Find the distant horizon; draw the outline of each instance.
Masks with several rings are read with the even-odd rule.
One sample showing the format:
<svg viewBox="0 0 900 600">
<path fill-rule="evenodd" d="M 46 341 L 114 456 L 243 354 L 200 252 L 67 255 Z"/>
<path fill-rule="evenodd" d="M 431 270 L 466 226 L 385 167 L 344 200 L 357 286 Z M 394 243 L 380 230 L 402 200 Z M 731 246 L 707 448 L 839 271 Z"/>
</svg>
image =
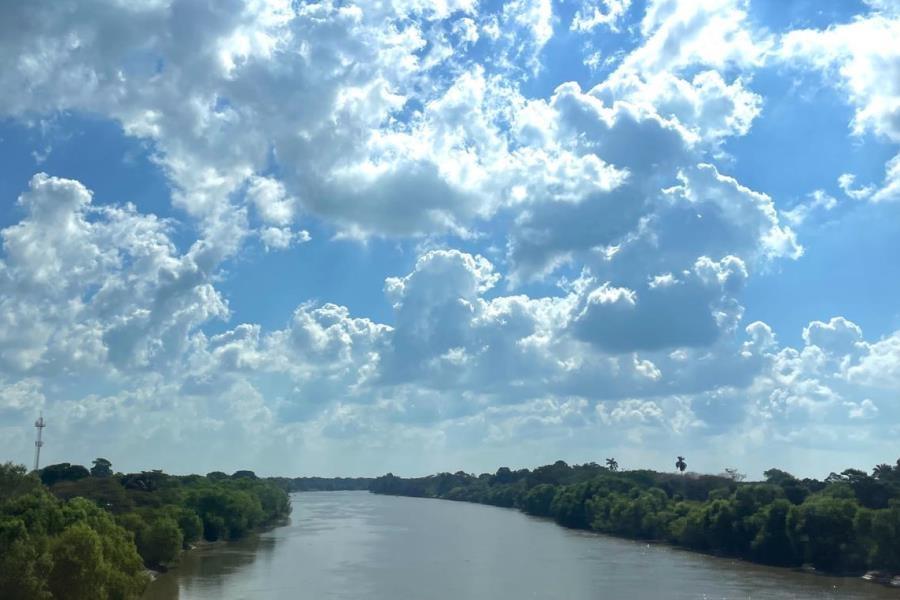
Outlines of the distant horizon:
<svg viewBox="0 0 900 600">
<path fill-rule="evenodd" d="M 292 479 L 300 478 L 343 479 L 373 479 L 391 473 L 396 476 L 404 478 L 419 478 L 444 473 L 462 472 L 473 475 L 493 474 L 502 467 L 506 467 L 513 471 L 524 469 L 532 470 L 538 467 L 555 464 L 556 460 L 530 465 L 497 465 L 494 469 L 482 470 L 469 470 L 461 468 L 441 469 L 425 473 L 411 474 L 388 469 L 376 474 L 366 475 L 328 474 L 268 474 L 264 471 L 242 467 L 230 469 L 217 468 L 204 471 L 185 472 L 158 467 L 119 469 L 109 456 L 104 456 L 113 463 L 113 472 L 132 473 L 157 469 L 174 476 L 206 475 L 213 472 L 221 472 L 229 475 L 246 470 L 251 471 L 261 478 L 276 478 L 280 477 Z M 836 465 L 823 474 L 817 475 L 795 472 L 776 465 L 768 467 L 785 471 L 801 479 L 808 478 L 822 481 L 832 473 L 840 473 L 847 469 L 858 469 L 870 474 L 874 465 L 883 463 L 894 465 L 898 459 L 885 459 L 867 467 L 859 466 L 844 466 Z M 765 481 L 765 477 L 761 471 L 758 475 L 745 472 L 732 464 L 715 472 L 694 470 L 689 462 L 683 475 L 710 475 L 714 476 L 725 475 L 725 468 L 737 468 L 738 473 L 745 476 L 745 482 Z M 674 455 L 671 468 L 666 469 L 619 464 L 618 472 L 647 470 L 659 473 L 680 473 L 674 465 Z M 605 458 L 582 461 L 564 461 L 570 466 L 588 464 L 592 462 L 603 467 Z M 41 464 L 41 468 L 54 464 L 68 463 L 89 466 L 93 458 L 84 462 L 62 460 Z M 11 460 L 15 464 L 24 464 Z"/>
</svg>

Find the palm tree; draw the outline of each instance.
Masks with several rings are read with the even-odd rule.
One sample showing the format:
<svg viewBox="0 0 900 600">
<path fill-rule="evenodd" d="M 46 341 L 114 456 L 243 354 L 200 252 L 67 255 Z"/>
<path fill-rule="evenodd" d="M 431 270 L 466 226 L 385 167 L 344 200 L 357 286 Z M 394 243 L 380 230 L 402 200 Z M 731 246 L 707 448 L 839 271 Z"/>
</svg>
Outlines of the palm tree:
<svg viewBox="0 0 900 600">
<path fill-rule="evenodd" d="M 605 462 L 606 462 L 607 467 L 609 470 L 614 472 L 618 470 L 618 464 L 615 458 L 607 458 Z"/>
<path fill-rule="evenodd" d="M 682 473 L 684 472 L 687 466 L 687 462 L 686 464 L 685 459 L 683 456 L 678 456 L 675 465 L 678 470 Z"/>
<path fill-rule="evenodd" d="M 893 469 L 891 465 L 885 464 L 879 464 L 873 468 L 873 475 L 875 478 L 882 479 L 892 474 Z"/>
</svg>

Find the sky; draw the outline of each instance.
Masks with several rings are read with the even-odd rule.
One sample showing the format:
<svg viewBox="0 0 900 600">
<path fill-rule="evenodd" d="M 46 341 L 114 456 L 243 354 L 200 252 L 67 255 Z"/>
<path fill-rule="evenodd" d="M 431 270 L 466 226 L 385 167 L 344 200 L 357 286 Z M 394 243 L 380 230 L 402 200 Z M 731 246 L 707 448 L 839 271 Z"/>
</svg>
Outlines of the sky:
<svg viewBox="0 0 900 600">
<path fill-rule="evenodd" d="M 900 421 L 900 1 L 887 0 L 383 0 L 377 2 L 270 0 L 38 0 L 0 3 L 0 459 L 32 464 L 35 419 L 42 410 L 47 423 L 41 463 L 87 463 L 101 455 L 122 471 L 159 468 L 178 473 L 252 469 L 263 475 L 414 475 L 617 459 L 622 468 L 673 470 L 676 455 L 686 456 L 690 470 L 716 473 L 733 466 L 753 478 L 774 466 L 808 477 L 895 461 Z"/>
</svg>

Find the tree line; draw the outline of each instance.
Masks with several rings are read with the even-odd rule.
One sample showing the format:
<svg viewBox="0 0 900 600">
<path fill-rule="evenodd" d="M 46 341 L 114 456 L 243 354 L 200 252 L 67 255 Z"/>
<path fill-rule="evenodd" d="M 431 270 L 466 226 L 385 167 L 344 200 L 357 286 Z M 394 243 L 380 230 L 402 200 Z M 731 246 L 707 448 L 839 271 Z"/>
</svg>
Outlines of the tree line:
<svg viewBox="0 0 900 600">
<path fill-rule="evenodd" d="M 28 474 L 24 466 L 11 463 L 0 464 L 0 589 L 5 600 L 31 599 L 115 600 L 140 597 L 149 580 L 147 569 L 163 570 L 177 562 L 182 551 L 199 542 L 238 539 L 254 529 L 278 521 L 290 513 L 289 495 L 275 483 L 257 478 L 251 471 L 239 471 L 230 475 L 220 472 L 201 475 L 175 476 L 156 470 L 125 474 L 113 472 L 111 461 L 99 457 L 90 468 L 62 462 Z"/>
<path fill-rule="evenodd" d="M 663 541 L 686 548 L 780 566 L 808 565 L 823 572 L 849 574 L 877 570 L 900 575 L 900 459 L 895 465 L 881 464 L 868 473 L 854 468 L 832 474 L 823 481 L 799 478 L 779 469 L 766 470 L 764 482 L 743 482 L 743 476 L 731 468 L 723 475 L 661 473 L 648 470 L 619 471 L 615 459 L 607 459 L 607 467 L 592 463 L 571 466 L 562 461 L 530 470 L 501 467 L 493 474 L 442 473 L 422 478 L 399 478 L 390 473 L 374 480 L 369 490 L 375 493 L 447 499 L 516 508 L 534 516 L 549 517 L 564 526 L 637 539 Z"/>
</svg>

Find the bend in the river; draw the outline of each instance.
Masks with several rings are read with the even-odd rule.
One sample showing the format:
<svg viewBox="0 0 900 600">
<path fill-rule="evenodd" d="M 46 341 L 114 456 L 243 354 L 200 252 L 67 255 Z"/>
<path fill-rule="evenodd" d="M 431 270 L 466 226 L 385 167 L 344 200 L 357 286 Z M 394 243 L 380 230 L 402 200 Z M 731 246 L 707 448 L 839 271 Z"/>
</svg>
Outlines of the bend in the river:
<svg viewBox="0 0 900 600">
<path fill-rule="evenodd" d="M 547 520 L 533 518 L 513 510 L 468 503 L 369 494 L 365 492 L 316 492 L 294 494 L 292 523 L 235 543 L 216 545 L 185 554 L 182 565 L 157 579 L 146 592 L 145 600 L 300 599 L 434 600 L 609 599 L 647 600 L 654 599 L 900 599 L 900 591 L 874 585 L 856 579 L 819 576 L 696 554 L 662 545 L 653 545 L 562 528 Z"/>
</svg>

